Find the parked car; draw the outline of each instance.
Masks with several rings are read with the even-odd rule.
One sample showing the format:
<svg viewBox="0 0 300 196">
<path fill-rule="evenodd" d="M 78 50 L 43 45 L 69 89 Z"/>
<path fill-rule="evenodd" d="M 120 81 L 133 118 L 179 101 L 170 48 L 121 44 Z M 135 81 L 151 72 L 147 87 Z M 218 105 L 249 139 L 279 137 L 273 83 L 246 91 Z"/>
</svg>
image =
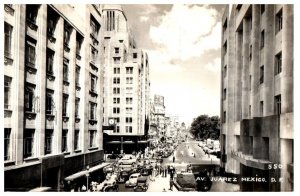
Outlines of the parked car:
<svg viewBox="0 0 300 196">
<path fill-rule="evenodd" d="M 115 175 L 111 175 L 111 176 L 98 185 L 97 184 L 97 189 L 98 191 L 107 192 L 116 192 L 118 191 L 118 187 L 117 180 L 116 182 L 117 176 Z"/>
<path fill-rule="evenodd" d="M 122 164 L 127 165 L 132 165 L 136 164 L 137 160 L 135 157 L 131 156 L 125 156 L 121 158 L 118 162 L 119 165 L 124 165 Z"/>
<path fill-rule="evenodd" d="M 145 176 L 141 176 L 137 178 L 137 183 L 135 187 L 134 186 L 134 191 L 145 191 L 147 190 L 149 185 L 148 182 L 148 178 Z"/>
<path fill-rule="evenodd" d="M 196 190 L 199 191 L 205 192 L 209 191 L 212 185 L 212 182 L 208 175 L 207 176 L 207 171 L 205 170 L 201 172 L 198 173 L 200 174 L 195 174 L 196 182 Z"/>
<path fill-rule="evenodd" d="M 131 175 L 130 175 L 129 179 L 126 181 L 125 186 L 126 187 L 132 187 L 136 186 L 138 177 L 141 177 L 141 174 L 139 173 L 135 173 Z"/>
</svg>

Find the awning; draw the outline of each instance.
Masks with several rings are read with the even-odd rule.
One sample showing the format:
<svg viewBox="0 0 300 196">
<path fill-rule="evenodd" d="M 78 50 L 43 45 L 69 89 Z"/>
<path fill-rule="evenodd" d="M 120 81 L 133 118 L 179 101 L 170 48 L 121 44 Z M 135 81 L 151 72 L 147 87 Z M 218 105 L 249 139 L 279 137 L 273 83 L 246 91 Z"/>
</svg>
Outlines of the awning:
<svg viewBox="0 0 300 196">
<path fill-rule="evenodd" d="M 122 142 L 118 141 L 109 141 L 105 143 L 109 144 L 120 144 Z"/>
<path fill-rule="evenodd" d="M 69 176 L 64 179 L 67 181 L 73 181 L 75 179 L 85 176 L 87 174 L 89 174 L 95 171 L 107 166 L 111 164 L 112 163 L 102 163 L 98 165 L 90 168 L 89 169 L 88 171 L 86 170 L 78 172 Z"/>
<path fill-rule="evenodd" d="M 124 144 L 134 144 L 134 142 L 132 141 L 123 141 Z"/>
<path fill-rule="evenodd" d="M 138 141 L 138 143 L 148 143 L 148 141 L 146 140 L 141 140 L 143 141 Z"/>
<path fill-rule="evenodd" d="M 32 189 L 28 192 L 45 192 L 51 189 L 51 187 L 38 187 L 36 188 Z"/>
</svg>

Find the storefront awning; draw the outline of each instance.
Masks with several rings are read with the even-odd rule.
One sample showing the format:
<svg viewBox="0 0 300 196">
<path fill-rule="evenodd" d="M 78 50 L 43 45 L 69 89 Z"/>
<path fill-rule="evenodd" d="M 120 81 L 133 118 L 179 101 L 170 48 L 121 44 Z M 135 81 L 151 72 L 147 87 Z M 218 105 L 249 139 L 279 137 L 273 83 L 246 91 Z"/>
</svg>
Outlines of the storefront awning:
<svg viewBox="0 0 300 196">
<path fill-rule="evenodd" d="M 87 174 L 93 173 L 93 172 L 105 167 L 111 164 L 112 163 L 102 163 L 98 165 L 90 168 L 89 169 L 88 171 L 86 170 L 78 172 L 69 176 L 64 179 L 67 181 L 73 181 L 75 179 L 85 176 Z"/>
<path fill-rule="evenodd" d="M 122 142 L 118 141 L 109 141 L 105 143 L 109 144 L 120 144 Z"/>
<path fill-rule="evenodd" d="M 132 141 L 123 141 L 124 144 L 134 144 L 134 142 Z"/>
<path fill-rule="evenodd" d="M 45 192 L 51 189 L 51 187 L 38 187 L 36 188 L 32 189 L 28 192 Z"/>
<path fill-rule="evenodd" d="M 148 143 L 148 141 L 146 140 L 141 140 L 143 141 L 138 141 L 138 143 Z"/>
</svg>

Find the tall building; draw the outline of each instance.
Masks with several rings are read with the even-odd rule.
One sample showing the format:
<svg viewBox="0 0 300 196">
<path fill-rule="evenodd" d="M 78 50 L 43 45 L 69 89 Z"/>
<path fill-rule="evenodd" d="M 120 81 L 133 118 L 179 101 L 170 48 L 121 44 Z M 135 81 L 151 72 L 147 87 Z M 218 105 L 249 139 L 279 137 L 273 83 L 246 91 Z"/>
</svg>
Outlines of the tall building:
<svg viewBox="0 0 300 196">
<path fill-rule="evenodd" d="M 86 175 L 91 179 L 100 174 L 95 175 L 103 166 L 103 137 L 102 133 L 103 101 L 103 70 L 101 60 L 101 53 L 103 53 L 101 29 L 103 26 L 101 16 L 102 9 L 100 5 L 61 5 L 5 4 L 4 9 L 4 29 L 5 35 L 4 40 L 5 44 L 4 51 L 4 133 L 4 163 L 5 191 L 23 191 L 38 187 L 50 187 L 54 190 L 62 190 L 69 186 L 76 189 L 86 183 Z"/>
<path fill-rule="evenodd" d="M 221 166 L 227 173 L 238 174 L 240 178 L 240 191 L 293 191 L 294 142 L 293 117 L 294 104 L 293 97 L 293 40 L 294 20 L 293 5 L 239 5 L 227 6 L 222 19 L 222 45 L 221 49 L 222 59 L 221 100 L 221 149 L 222 155 Z M 260 181 L 248 181 L 244 177 L 264 178 L 266 182 Z"/>
<path fill-rule="evenodd" d="M 104 72 L 104 102 L 103 111 L 104 115 L 103 122 L 105 126 L 114 126 L 113 130 L 104 130 L 104 148 L 106 153 L 131 153 L 135 151 L 143 150 L 149 143 L 147 136 L 149 127 L 149 90 L 150 86 L 149 73 L 149 66 L 147 54 L 138 48 L 129 28 L 127 19 L 125 13 L 120 5 L 104 5 L 103 10 L 103 47 L 104 55 L 103 60 Z"/>
</svg>

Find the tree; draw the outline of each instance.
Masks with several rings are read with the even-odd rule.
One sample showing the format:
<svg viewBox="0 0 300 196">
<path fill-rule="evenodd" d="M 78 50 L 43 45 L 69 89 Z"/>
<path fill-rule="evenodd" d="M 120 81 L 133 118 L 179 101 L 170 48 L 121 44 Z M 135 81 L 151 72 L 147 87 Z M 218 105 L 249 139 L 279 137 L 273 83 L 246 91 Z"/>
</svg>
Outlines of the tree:
<svg viewBox="0 0 300 196">
<path fill-rule="evenodd" d="M 214 139 L 219 139 L 220 131 L 220 119 L 218 116 L 214 116 L 210 117 L 207 115 L 200 115 L 192 122 L 190 132 L 194 137 L 201 139 L 205 139 L 209 138 Z"/>
</svg>

